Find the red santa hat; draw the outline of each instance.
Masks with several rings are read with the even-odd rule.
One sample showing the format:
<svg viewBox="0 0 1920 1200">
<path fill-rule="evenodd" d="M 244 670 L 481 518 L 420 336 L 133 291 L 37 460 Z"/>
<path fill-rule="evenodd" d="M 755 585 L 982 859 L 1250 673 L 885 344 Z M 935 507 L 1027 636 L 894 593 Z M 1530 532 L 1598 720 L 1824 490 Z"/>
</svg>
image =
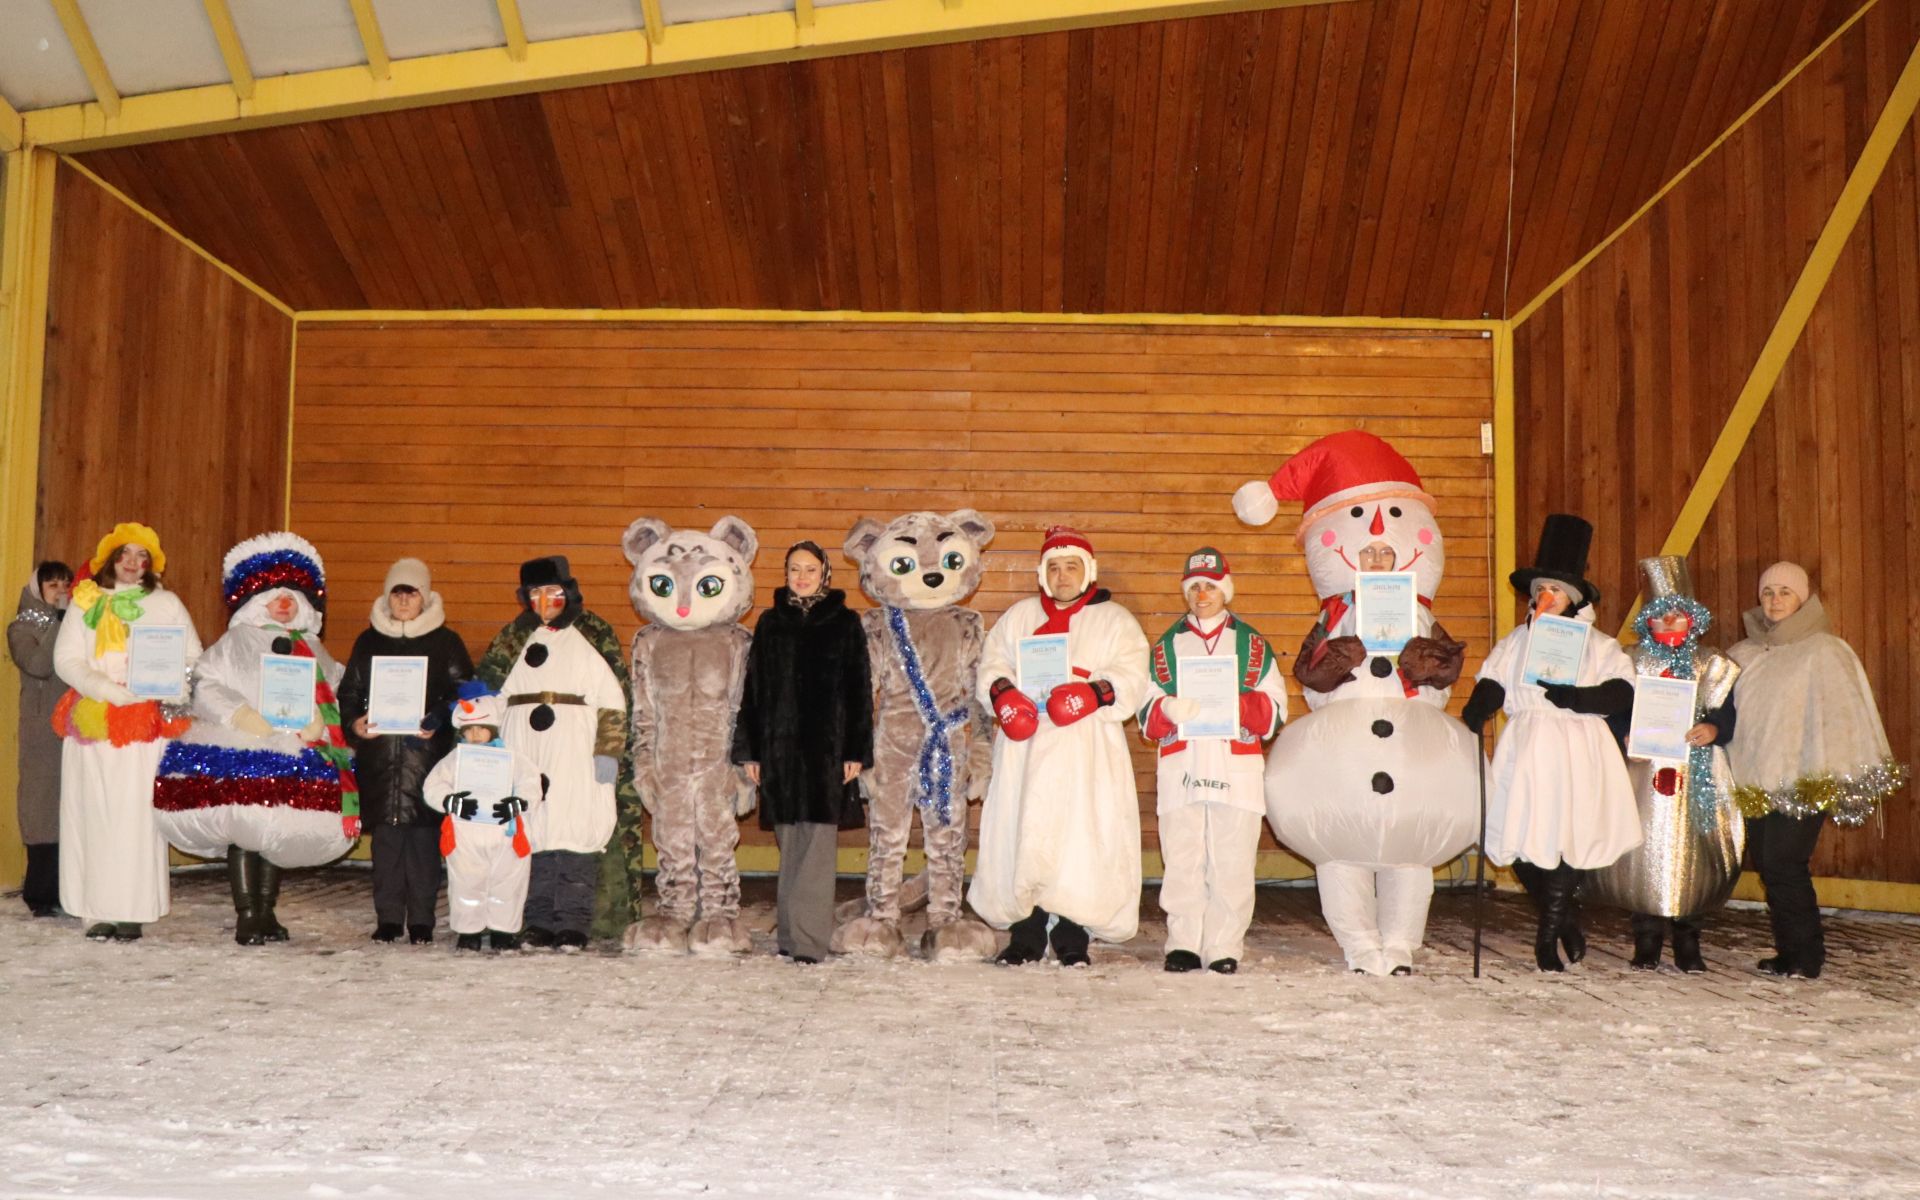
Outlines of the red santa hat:
<svg viewBox="0 0 1920 1200">
<path fill-rule="evenodd" d="M 1237 490 L 1232 501 L 1236 513 L 1247 525 L 1265 525 L 1278 514 L 1278 500 L 1299 500 L 1303 510 L 1297 537 L 1303 537 L 1308 526 L 1326 514 L 1348 505 L 1391 499 L 1417 500 L 1431 509 L 1434 503 L 1411 464 L 1385 441 L 1365 431 L 1349 430 L 1319 438 L 1286 461 L 1267 481 L 1251 481 Z"/>
<path fill-rule="evenodd" d="M 1046 567 L 1049 560 L 1059 557 L 1076 557 L 1082 561 L 1086 574 L 1085 582 L 1090 588 L 1097 578 L 1097 564 L 1090 541 L 1084 534 L 1068 526 L 1058 525 L 1047 528 L 1037 568 L 1037 574 L 1042 590 L 1046 585 Z"/>
</svg>

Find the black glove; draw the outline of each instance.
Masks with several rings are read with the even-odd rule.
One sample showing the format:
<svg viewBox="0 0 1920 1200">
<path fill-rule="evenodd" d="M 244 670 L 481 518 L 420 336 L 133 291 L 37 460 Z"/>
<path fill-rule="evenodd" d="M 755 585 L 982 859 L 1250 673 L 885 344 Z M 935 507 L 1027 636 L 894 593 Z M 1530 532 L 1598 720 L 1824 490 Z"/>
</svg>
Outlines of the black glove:
<svg viewBox="0 0 1920 1200">
<path fill-rule="evenodd" d="M 1546 685 L 1543 689 L 1547 700 L 1558 707 L 1584 715 L 1607 716 L 1630 710 L 1634 696 L 1632 683 L 1625 680 L 1613 679 L 1594 686 Z"/>
<path fill-rule="evenodd" d="M 425 734 L 433 734 L 438 732 L 446 723 L 445 713 L 430 707 L 420 720 L 420 731 Z"/>
<path fill-rule="evenodd" d="M 448 794 L 442 802 L 443 812 L 461 819 L 472 819 L 478 809 L 478 801 L 469 792 L 461 791 Z"/>
<path fill-rule="evenodd" d="M 494 821 L 500 824 L 505 824 L 517 813 L 526 811 L 527 807 L 526 801 L 516 796 L 511 796 L 495 802 L 491 810 Z"/>
<path fill-rule="evenodd" d="M 1476 736 L 1482 733 L 1487 723 L 1504 704 L 1505 694 L 1503 686 L 1493 679 L 1485 678 L 1477 681 L 1462 714 L 1462 720 Z"/>
</svg>

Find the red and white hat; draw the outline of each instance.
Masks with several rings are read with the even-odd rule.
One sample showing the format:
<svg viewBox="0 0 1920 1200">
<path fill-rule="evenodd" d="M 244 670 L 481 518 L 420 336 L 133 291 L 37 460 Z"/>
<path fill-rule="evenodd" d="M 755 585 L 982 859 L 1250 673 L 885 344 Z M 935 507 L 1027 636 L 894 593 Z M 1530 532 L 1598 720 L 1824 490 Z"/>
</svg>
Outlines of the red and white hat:
<svg viewBox="0 0 1920 1200">
<path fill-rule="evenodd" d="M 1084 565 L 1086 574 L 1085 582 L 1090 587 L 1097 579 L 1097 564 L 1090 541 L 1084 534 L 1068 526 L 1056 525 L 1047 529 L 1036 571 L 1039 582 L 1044 591 L 1046 584 L 1045 570 L 1050 559 L 1065 556 L 1079 558 Z"/>
<path fill-rule="evenodd" d="M 1298 500 L 1304 507 L 1297 537 L 1303 537 L 1308 526 L 1327 513 L 1352 504 L 1394 499 L 1418 500 L 1430 509 L 1435 505 L 1411 464 L 1385 441 L 1366 431 L 1347 430 L 1317 439 L 1293 456 L 1266 481 L 1252 481 L 1237 489 L 1233 499 L 1234 510 L 1244 523 L 1263 526 L 1277 516 L 1279 500 Z"/>
<path fill-rule="evenodd" d="M 1182 595 L 1186 595 L 1195 583 L 1203 580 L 1215 584 L 1223 594 L 1225 600 L 1230 603 L 1234 597 L 1235 588 L 1230 566 L 1222 553 L 1210 546 L 1205 546 L 1194 551 L 1188 556 L 1181 583 Z"/>
</svg>

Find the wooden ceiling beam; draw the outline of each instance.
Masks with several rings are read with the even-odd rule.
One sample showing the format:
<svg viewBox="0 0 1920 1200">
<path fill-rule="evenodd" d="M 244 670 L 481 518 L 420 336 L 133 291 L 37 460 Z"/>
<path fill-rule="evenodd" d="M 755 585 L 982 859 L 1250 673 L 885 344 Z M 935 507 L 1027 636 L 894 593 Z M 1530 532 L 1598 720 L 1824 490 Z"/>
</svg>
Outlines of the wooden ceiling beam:
<svg viewBox="0 0 1920 1200">
<path fill-rule="evenodd" d="M 496 5 L 503 29 L 509 58 L 516 63 L 527 61 L 529 44 L 519 6 L 518 0 L 496 0 Z"/>
<path fill-rule="evenodd" d="M 76 0 L 52 0 L 55 10 L 75 54 L 95 94 L 95 102 L 106 117 L 115 119 L 122 111 L 122 99 Z"/>
<path fill-rule="evenodd" d="M 238 34 L 227 0 L 203 0 L 203 4 L 229 74 L 232 88 L 240 100 L 251 100 L 255 90 L 255 78 Z"/>
<path fill-rule="evenodd" d="M 0 96 L 0 153 L 10 153 L 20 148 L 24 141 L 24 123 L 22 117 L 6 100 L 4 96 Z"/>
<path fill-rule="evenodd" d="M 374 81 L 385 82 L 391 78 L 391 61 L 371 0 L 349 0 L 359 34 L 367 59 L 366 66 Z"/>
<path fill-rule="evenodd" d="M 672 40 L 657 22 L 658 40 L 629 31 L 528 43 L 524 62 L 502 55 L 499 47 L 390 61 L 372 18 L 371 0 L 353 0 L 370 52 L 378 44 L 378 63 L 258 79 L 252 101 L 242 105 L 233 88 L 224 84 L 130 97 L 109 112 L 105 104 L 74 104 L 24 113 L 25 141 L 68 153 L 451 102 L 736 67 L 1068 29 L 1129 24 L 1237 12 L 1352 3 L 1338 0 L 973 0 L 952 9 L 922 0 L 875 0 L 814 9 L 815 25 L 802 27 L 789 11 L 673 25 Z"/>
</svg>

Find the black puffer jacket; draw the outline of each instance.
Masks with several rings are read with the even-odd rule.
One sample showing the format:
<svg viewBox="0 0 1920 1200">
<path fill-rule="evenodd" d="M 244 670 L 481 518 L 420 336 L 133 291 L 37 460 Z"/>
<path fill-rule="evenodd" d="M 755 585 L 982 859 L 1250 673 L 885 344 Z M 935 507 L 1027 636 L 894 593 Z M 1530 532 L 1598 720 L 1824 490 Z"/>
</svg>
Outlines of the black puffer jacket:
<svg viewBox="0 0 1920 1200">
<path fill-rule="evenodd" d="M 362 818 L 365 825 L 433 825 L 440 819 L 421 802 L 424 781 L 432 766 L 452 750 L 455 740 L 448 716 L 460 683 L 473 676 L 473 666 L 463 640 L 444 625 L 444 613 L 438 593 L 432 593 L 420 618 L 402 625 L 391 617 L 384 594 L 375 603 L 372 626 L 357 638 L 337 692 L 343 725 L 355 754 L 355 773 L 360 790 Z M 367 712 L 372 661 L 375 656 L 425 656 L 429 661 L 425 727 L 433 729 L 433 737 L 379 736 L 362 739 L 351 733 L 352 725 Z"/>
<path fill-rule="evenodd" d="M 830 590 L 808 610 L 789 603 L 787 589 L 781 587 L 756 624 L 730 756 L 735 763 L 760 762 L 762 771 L 759 808 L 761 827 L 803 822 L 857 829 L 863 822 L 864 813 L 857 784 L 842 782 L 844 762 L 872 765 L 872 691 L 864 633 L 858 616 L 846 607 L 842 590 Z"/>
</svg>

